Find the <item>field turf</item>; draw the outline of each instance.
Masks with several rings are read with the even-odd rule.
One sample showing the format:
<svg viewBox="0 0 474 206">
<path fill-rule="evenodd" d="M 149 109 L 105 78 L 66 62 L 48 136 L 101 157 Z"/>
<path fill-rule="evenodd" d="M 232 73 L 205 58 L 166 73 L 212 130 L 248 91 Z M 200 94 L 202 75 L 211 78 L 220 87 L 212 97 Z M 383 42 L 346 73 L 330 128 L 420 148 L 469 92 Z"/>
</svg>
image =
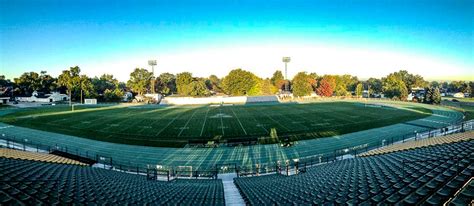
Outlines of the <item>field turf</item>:
<svg viewBox="0 0 474 206">
<path fill-rule="evenodd" d="M 181 147 L 187 144 L 189 140 L 220 141 L 232 139 L 248 139 L 269 138 L 271 128 L 275 128 L 280 139 L 287 138 L 294 140 L 298 140 L 332 136 L 395 124 L 425 117 L 431 115 L 431 110 L 415 107 L 394 108 L 396 107 L 367 106 L 362 103 L 342 102 L 325 102 L 327 103 L 293 104 L 239 105 L 235 106 L 190 106 L 168 107 L 152 105 L 132 106 L 98 106 L 94 107 L 76 106 L 74 112 L 70 112 L 70 107 L 64 106 L 54 106 L 25 109 L 0 117 L 0 121 L 10 124 L 47 131 L 66 134 L 103 141 L 128 144 L 167 147 Z"/>
</svg>

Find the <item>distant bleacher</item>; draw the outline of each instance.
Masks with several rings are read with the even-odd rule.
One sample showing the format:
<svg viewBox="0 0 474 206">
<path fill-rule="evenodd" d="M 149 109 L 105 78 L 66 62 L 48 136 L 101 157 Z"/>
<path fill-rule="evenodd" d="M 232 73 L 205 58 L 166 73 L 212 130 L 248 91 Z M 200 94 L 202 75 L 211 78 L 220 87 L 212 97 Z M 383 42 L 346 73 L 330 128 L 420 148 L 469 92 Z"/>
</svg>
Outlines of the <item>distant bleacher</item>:
<svg viewBox="0 0 474 206">
<path fill-rule="evenodd" d="M 473 175 L 474 169 L 474 140 L 419 148 L 361 158 L 353 158 L 322 165 L 307 168 L 306 172 L 291 176 L 276 175 L 269 175 L 253 177 L 236 178 L 234 181 L 248 205 L 322 205 L 327 204 L 380 205 L 415 205 L 419 204 L 434 205 L 442 205 L 460 191 Z M 468 205 L 471 200 L 458 198 L 450 202 L 455 205 Z"/>
<path fill-rule="evenodd" d="M 275 102 L 279 102 L 278 97 L 274 95 L 270 96 L 248 96 L 246 100 L 246 103 L 264 103 Z"/>
<path fill-rule="evenodd" d="M 83 166 L 88 165 L 78 161 L 63 157 L 52 154 L 23 151 L 14 149 L 4 148 L 0 148 L 0 157 L 11 158 L 16 159 L 27 160 L 31 160 L 45 162 L 57 163 L 64 164 L 68 164 L 81 165 Z"/>
<path fill-rule="evenodd" d="M 78 204 L 108 204 L 112 205 L 119 204 L 142 205 L 146 204 L 159 205 L 225 205 L 222 181 L 218 180 L 205 180 L 201 179 L 191 180 L 176 180 L 165 182 L 148 180 L 145 176 L 131 174 L 98 168 L 64 164 L 48 163 L 37 161 L 23 160 L 1 157 L 0 162 L 0 205 L 54 205 L 61 204 L 65 205 Z"/>
<path fill-rule="evenodd" d="M 462 141 L 466 141 L 474 139 L 474 131 L 468 131 L 470 132 L 459 133 L 443 136 L 429 138 L 416 141 L 408 141 L 403 143 L 390 145 L 385 147 L 379 148 L 360 154 L 359 156 L 363 157 L 367 156 L 376 155 L 411 149 L 429 146 L 441 144 L 457 142 Z"/>
</svg>

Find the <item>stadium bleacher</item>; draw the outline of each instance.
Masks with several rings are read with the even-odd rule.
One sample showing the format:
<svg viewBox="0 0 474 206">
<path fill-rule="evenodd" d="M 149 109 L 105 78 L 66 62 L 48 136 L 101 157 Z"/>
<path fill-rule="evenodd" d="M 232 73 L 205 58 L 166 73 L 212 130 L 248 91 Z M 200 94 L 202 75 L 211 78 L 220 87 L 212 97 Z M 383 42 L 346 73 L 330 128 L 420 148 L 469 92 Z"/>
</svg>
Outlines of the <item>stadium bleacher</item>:
<svg viewBox="0 0 474 206">
<path fill-rule="evenodd" d="M 474 139 L 474 131 L 468 131 L 470 132 L 458 133 L 453 134 L 446 136 L 442 136 L 424 139 L 416 141 L 410 141 L 398 144 L 395 144 L 384 147 L 378 148 L 358 155 L 363 157 L 366 156 L 376 155 L 399 151 L 416 148 L 435 145 L 462 141 L 466 141 Z"/>
<path fill-rule="evenodd" d="M 225 205 L 222 182 L 218 180 L 175 180 L 168 182 L 155 181 L 147 180 L 145 176 L 129 174 L 105 169 L 64 164 L 48 163 L 36 161 L 11 159 L 2 157 L 0 161 L 0 205 L 31 205 L 44 204 L 48 205 L 77 203 L 78 204 L 92 203 L 101 204 L 151 204 L 192 205 L 196 204 L 203 205 Z"/>
<path fill-rule="evenodd" d="M 305 168 L 297 175 L 289 176 L 274 174 L 252 177 L 235 178 L 234 183 L 245 202 L 250 205 L 280 205 L 339 204 L 372 205 L 376 204 L 423 205 L 465 205 L 473 203 L 474 143 L 472 131 L 445 136 L 429 138 L 392 145 L 365 153 L 361 156 Z M 65 204 L 133 204 L 204 205 L 225 205 L 224 185 L 221 180 L 201 179 L 175 179 L 171 181 L 161 181 L 151 180 L 144 176 L 88 166 L 81 162 L 52 154 L 38 153 L 5 148 L 0 148 L 0 205 L 33 205 L 44 204 L 48 205 Z"/>
<path fill-rule="evenodd" d="M 465 186 L 461 189 L 459 191 L 450 201 L 447 201 L 452 205 L 461 205 L 467 203 L 471 205 L 474 205 L 474 177 L 472 178 L 471 178 L 469 182 L 465 184 Z"/>
<path fill-rule="evenodd" d="M 44 153 L 40 153 L 24 151 L 14 149 L 4 148 L 0 148 L 0 157 L 11 158 L 15 159 L 30 160 L 46 162 L 65 164 L 68 164 L 81 165 L 83 166 L 88 165 L 81 162 L 63 157 L 51 154 Z"/>
<path fill-rule="evenodd" d="M 474 170 L 474 140 L 460 142 L 426 147 L 367 157 L 349 159 L 308 168 L 305 173 L 293 176 L 271 175 L 252 177 L 238 178 L 234 180 L 244 199 L 249 205 L 292 204 L 321 204 L 332 203 L 341 204 L 345 203 L 370 205 L 383 203 L 388 204 L 405 204 L 412 205 L 420 203 L 431 205 L 441 205 L 451 197 L 472 177 Z M 452 201 L 453 204 L 463 204 L 458 202 Z"/>
</svg>

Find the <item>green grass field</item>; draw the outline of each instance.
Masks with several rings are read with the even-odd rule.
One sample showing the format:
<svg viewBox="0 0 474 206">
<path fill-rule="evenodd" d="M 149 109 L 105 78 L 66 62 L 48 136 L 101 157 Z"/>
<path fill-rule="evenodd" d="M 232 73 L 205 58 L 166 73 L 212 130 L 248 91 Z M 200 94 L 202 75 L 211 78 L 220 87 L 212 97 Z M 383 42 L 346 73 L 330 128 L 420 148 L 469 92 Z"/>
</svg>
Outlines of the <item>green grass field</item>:
<svg viewBox="0 0 474 206">
<path fill-rule="evenodd" d="M 148 106 L 100 106 L 94 107 L 76 106 L 76 112 L 71 112 L 68 106 L 55 106 L 27 109 L 22 109 L 17 112 L 1 117 L 1 121 L 9 124 L 82 137 L 103 141 L 128 144 L 167 147 L 181 147 L 187 144 L 189 140 L 217 140 L 221 141 L 231 139 L 262 138 L 269 137 L 270 129 L 275 128 L 280 138 L 287 137 L 293 140 L 298 140 L 332 136 L 395 124 L 425 117 L 431 115 L 431 110 L 413 106 L 401 108 L 373 106 L 366 106 L 362 103 L 340 102 L 328 102 L 324 103 L 296 104 L 247 105 L 229 106 L 182 106 L 178 107 Z"/>
</svg>

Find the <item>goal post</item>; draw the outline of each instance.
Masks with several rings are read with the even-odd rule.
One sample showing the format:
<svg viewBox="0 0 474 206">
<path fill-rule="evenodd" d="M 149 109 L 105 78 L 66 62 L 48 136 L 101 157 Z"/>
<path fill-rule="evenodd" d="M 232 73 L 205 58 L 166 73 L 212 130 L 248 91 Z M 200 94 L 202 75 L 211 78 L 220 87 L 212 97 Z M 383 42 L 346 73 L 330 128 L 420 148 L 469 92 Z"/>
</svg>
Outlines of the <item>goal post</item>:
<svg viewBox="0 0 474 206">
<path fill-rule="evenodd" d="M 185 177 L 192 177 L 193 175 L 193 167 L 191 166 L 177 166 L 175 170 L 175 174 L 176 176 Z"/>
</svg>

